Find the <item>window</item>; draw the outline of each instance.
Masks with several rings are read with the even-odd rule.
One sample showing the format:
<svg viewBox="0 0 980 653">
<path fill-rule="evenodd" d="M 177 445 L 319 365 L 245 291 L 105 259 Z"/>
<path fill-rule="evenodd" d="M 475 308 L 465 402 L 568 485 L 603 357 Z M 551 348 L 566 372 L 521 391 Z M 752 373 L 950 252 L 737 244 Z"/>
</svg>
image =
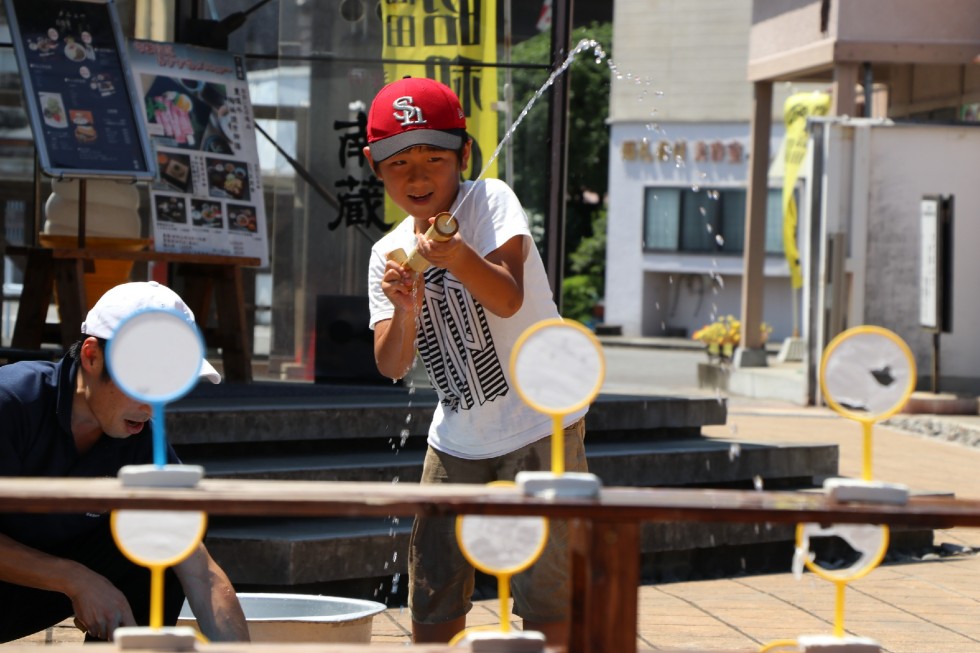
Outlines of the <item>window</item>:
<svg viewBox="0 0 980 653">
<path fill-rule="evenodd" d="M 746 206 L 746 191 L 742 189 L 713 189 L 647 188 L 645 193 L 643 245 L 644 251 L 672 251 L 694 253 L 726 253 L 739 255 L 743 252 Z M 783 254 L 782 213 L 782 189 L 769 189 L 766 203 L 767 211 L 765 250 L 767 254 L 779 255 Z"/>
</svg>

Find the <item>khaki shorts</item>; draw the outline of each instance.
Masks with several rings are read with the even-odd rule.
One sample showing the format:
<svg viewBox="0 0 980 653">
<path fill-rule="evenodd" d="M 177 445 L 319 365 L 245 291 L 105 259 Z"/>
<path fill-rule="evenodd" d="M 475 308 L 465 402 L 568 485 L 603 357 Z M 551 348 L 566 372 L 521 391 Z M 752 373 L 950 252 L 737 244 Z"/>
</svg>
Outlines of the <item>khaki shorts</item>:
<svg viewBox="0 0 980 653">
<path fill-rule="evenodd" d="M 419 517 L 414 522 L 409 551 L 409 605 L 414 622 L 425 624 L 439 624 L 464 616 L 472 608 L 471 597 L 474 587 L 475 571 L 459 550 L 456 538 L 455 517 Z M 511 583 L 515 614 L 525 619 L 538 622 L 564 621 L 569 618 L 570 588 L 567 525 L 565 521 L 550 520 L 548 541 L 540 558 L 528 569 L 512 578 Z M 513 480 L 519 471 L 551 470 L 551 437 L 546 438 L 499 457 L 477 460 L 460 459 L 428 447 L 422 475 L 422 483 L 463 483 L 484 484 L 499 480 Z M 586 472 L 587 466 L 584 445 L 585 426 L 583 418 L 564 430 L 565 464 L 567 471 Z"/>
</svg>

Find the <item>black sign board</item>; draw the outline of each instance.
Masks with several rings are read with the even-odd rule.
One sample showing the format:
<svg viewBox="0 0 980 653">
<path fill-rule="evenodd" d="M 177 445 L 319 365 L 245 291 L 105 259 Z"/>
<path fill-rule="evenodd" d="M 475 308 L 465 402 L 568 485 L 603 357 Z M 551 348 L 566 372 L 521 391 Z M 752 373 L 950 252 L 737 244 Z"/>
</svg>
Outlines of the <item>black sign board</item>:
<svg viewBox="0 0 980 653">
<path fill-rule="evenodd" d="M 153 179 L 156 174 L 156 165 L 132 81 L 126 46 L 112 0 L 4 0 L 11 36 L 21 75 L 24 94 L 42 170 L 53 177 L 108 177 L 134 179 Z"/>
</svg>

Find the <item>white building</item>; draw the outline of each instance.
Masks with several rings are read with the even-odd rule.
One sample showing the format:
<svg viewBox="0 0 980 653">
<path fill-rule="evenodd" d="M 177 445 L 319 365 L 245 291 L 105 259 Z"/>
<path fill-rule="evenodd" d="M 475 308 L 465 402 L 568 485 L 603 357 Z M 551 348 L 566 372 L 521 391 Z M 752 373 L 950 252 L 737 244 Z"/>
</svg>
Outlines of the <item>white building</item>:
<svg viewBox="0 0 980 653">
<path fill-rule="evenodd" d="M 724 315 L 739 315 L 748 170 L 752 88 L 746 76 L 752 0 L 617 0 L 614 12 L 613 58 L 620 74 L 612 85 L 610 115 L 609 215 L 605 305 L 605 323 L 621 326 L 624 336 L 689 336 L 702 326 Z M 768 200 L 763 320 L 773 327 L 773 340 L 790 336 L 798 323 L 782 242 L 781 179 L 772 178 Z M 782 105 L 791 93 L 818 88 L 813 85 L 782 84 L 774 91 L 774 113 L 770 152 L 777 153 L 783 136 Z"/>
</svg>

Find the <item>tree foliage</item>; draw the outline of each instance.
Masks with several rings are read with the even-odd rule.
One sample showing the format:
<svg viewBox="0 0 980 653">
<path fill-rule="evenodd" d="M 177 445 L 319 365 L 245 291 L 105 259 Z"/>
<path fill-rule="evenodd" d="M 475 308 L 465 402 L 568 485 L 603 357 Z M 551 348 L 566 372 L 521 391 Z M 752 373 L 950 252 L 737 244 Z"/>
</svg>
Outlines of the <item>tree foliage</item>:
<svg viewBox="0 0 980 653">
<path fill-rule="evenodd" d="M 568 202 L 582 204 L 584 192 L 590 191 L 603 198 L 608 185 L 607 175 L 609 131 L 606 123 L 609 103 L 610 71 L 605 61 L 598 63 L 591 49 L 578 54 L 565 74 L 570 75 L 568 155 Z M 546 202 L 547 189 L 548 115 L 543 97 L 523 119 L 513 141 L 515 175 L 514 188 L 527 206 L 544 207 Z M 540 63 L 548 61 L 550 54 L 550 33 L 545 32 L 515 46 L 511 55 L 514 63 Z M 548 72 L 515 73 L 513 82 L 515 113 L 519 113 L 532 99 L 547 79 Z M 605 23 L 576 28 L 571 39 L 573 47 L 583 40 L 590 39 L 599 42 L 606 53 L 610 52 L 612 31 L 611 24 Z"/>
<path fill-rule="evenodd" d="M 609 128 L 607 123 L 610 85 L 610 70 L 605 60 L 597 61 L 595 50 L 587 49 L 578 54 L 565 74 L 570 74 L 565 245 L 565 279 L 563 283 L 563 315 L 591 323 L 595 305 L 603 295 L 605 252 L 605 201 L 608 185 Z M 542 220 L 547 198 L 548 112 L 543 101 L 534 105 L 521 122 L 513 142 L 514 174 L 513 187 L 535 221 Z M 541 63 L 550 60 L 550 33 L 543 33 L 513 47 L 512 61 L 522 63 Z M 517 114 L 531 101 L 547 79 L 548 72 L 514 74 L 514 109 Z M 610 23 L 594 24 L 573 30 L 571 44 L 573 49 L 584 40 L 596 40 L 608 56 L 612 47 L 612 27 Z"/>
</svg>

